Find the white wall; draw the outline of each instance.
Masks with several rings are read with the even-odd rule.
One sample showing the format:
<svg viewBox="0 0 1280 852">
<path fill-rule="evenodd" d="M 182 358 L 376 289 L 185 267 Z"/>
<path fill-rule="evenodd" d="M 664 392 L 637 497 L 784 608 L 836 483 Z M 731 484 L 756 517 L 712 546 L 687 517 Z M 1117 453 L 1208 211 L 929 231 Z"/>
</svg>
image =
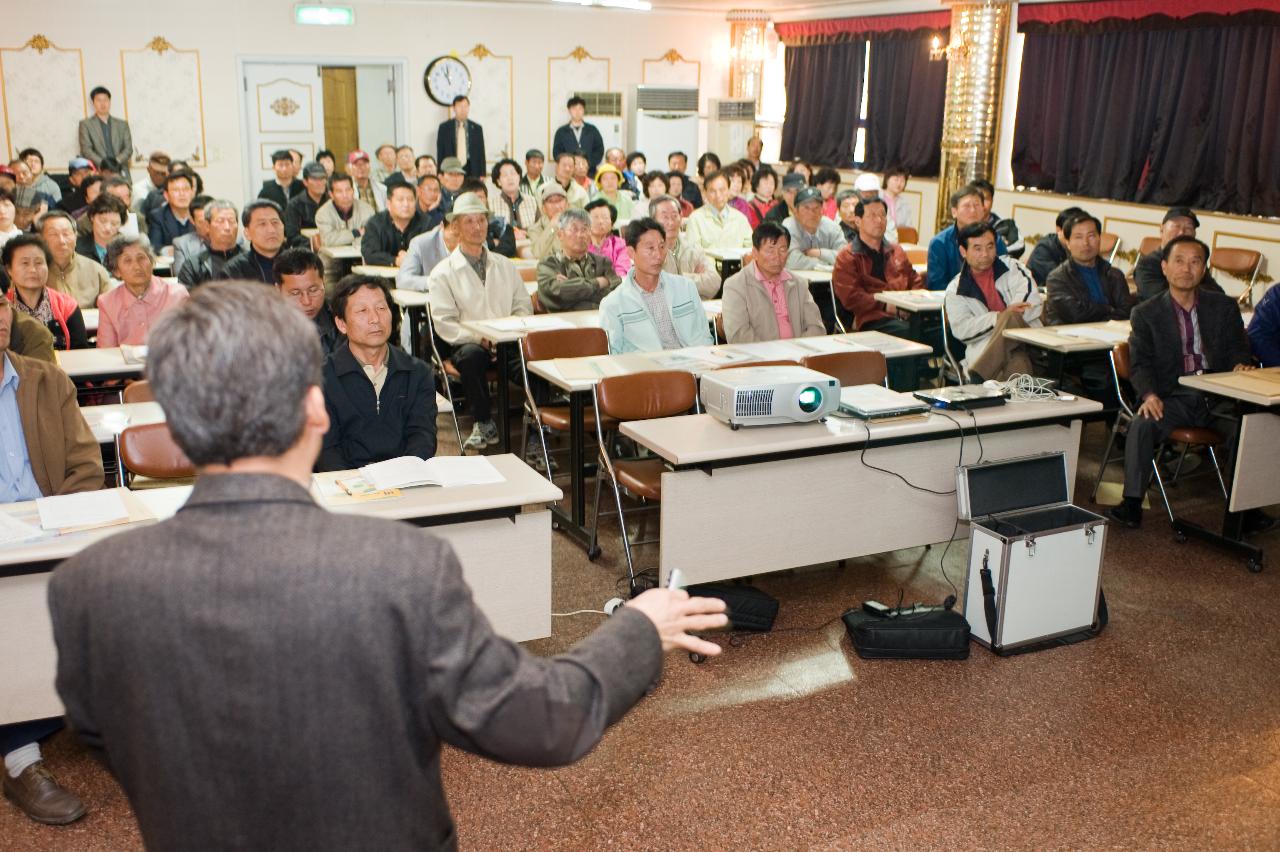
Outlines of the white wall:
<svg viewBox="0 0 1280 852">
<path fill-rule="evenodd" d="M 120 48 L 139 49 L 159 34 L 179 48 L 200 49 L 208 165 L 200 169 L 210 191 L 237 200 L 242 194 L 241 112 L 236 71 L 237 57 L 310 57 L 339 63 L 348 58 L 408 59 L 408 140 L 417 150 L 434 141 L 435 126 L 447 117 L 447 111 L 428 99 L 420 83 L 427 61 L 446 52 L 466 53 L 480 42 L 496 55 L 513 57 L 514 85 L 513 125 L 517 150 L 547 146 L 551 132 L 565 119 L 562 105 L 552 108 L 548 125 L 548 57 L 567 55 L 581 44 L 593 56 L 611 59 L 611 88 L 617 92 L 641 80 L 643 59 L 657 59 L 674 47 L 685 59 L 701 61 L 701 96 L 704 115 L 707 98 L 727 95 L 727 27 L 723 13 L 646 13 L 565 6 L 530 6 L 472 2 L 445 4 L 355 2 L 357 25 L 347 28 L 304 27 L 293 24 L 293 0 L 225 0 L 215 3 L 180 0 L 96 3 L 50 0 L 40 3 L 7 5 L 2 46 L 17 48 L 38 32 L 62 48 L 81 48 L 86 88 L 102 83 L 117 93 L 121 87 Z M 68 134 L 73 134 L 80 114 L 67 116 Z M 38 140 L 14 140 L 22 145 L 40 144 Z M 9 143 L 0 129 L 0 142 Z"/>
</svg>

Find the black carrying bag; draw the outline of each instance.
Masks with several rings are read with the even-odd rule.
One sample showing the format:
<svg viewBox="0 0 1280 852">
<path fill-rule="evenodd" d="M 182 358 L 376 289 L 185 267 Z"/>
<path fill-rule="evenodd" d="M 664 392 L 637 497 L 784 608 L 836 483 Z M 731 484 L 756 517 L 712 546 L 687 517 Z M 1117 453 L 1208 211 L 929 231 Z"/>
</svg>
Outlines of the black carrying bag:
<svg viewBox="0 0 1280 852">
<path fill-rule="evenodd" d="M 757 632 L 767 632 L 772 629 L 779 609 L 779 603 L 776 598 L 751 586 L 737 585 L 705 584 L 686 587 L 686 590 L 691 597 L 706 597 L 717 598 L 725 601 L 730 622 L 729 627 L 733 630 Z"/>
<path fill-rule="evenodd" d="M 917 613 L 906 613 L 887 617 L 870 614 L 859 608 L 849 610 L 842 616 L 855 651 L 862 659 L 921 659 L 960 660 L 969 657 L 970 637 L 969 624 L 962 614 L 952 609 L 933 610 Z"/>
</svg>

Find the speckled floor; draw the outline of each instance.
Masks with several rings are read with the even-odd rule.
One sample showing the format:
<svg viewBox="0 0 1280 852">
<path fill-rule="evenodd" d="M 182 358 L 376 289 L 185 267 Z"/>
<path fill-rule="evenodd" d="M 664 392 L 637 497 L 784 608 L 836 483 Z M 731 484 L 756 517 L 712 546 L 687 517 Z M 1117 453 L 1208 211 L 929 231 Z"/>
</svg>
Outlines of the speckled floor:
<svg viewBox="0 0 1280 852">
<path fill-rule="evenodd" d="M 1280 532 L 1263 536 L 1273 562 L 1261 575 L 1248 574 L 1241 561 L 1194 542 L 1178 546 L 1153 510 L 1140 531 L 1111 529 L 1104 578 L 1113 621 L 1101 639 L 1005 660 L 977 646 L 965 662 L 866 662 L 852 654 L 838 614 L 866 598 L 936 601 L 949 591 L 937 567 L 941 548 L 907 550 L 833 566 L 757 578 L 756 584 L 782 600 L 776 633 L 746 638 L 703 666 L 673 654 L 661 687 L 612 730 L 594 752 L 574 767 L 552 771 L 509 768 L 451 750 L 445 756 L 445 782 L 464 848 L 699 848 L 1278 849 L 1280 844 Z M 89 816 L 71 828 L 48 828 L 29 822 L 8 803 L 0 805 L 0 850 L 124 850 L 142 848 L 127 802 L 110 777 L 63 734 L 46 749 L 51 768 L 91 807 Z M 555 537 L 554 605 L 557 611 L 599 607 L 623 572 L 616 538 L 605 539 L 606 555 L 592 565 L 575 545 Z M 596 615 L 556 619 L 553 637 L 529 645 L 538 654 L 555 654 L 592 629 Z M 1085 506 L 1104 435 L 1097 424 L 1088 428 L 1076 498 Z M 1206 520 L 1221 510 L 1200 478 L 1178 486 L 1176 500 Z M 950 576 L 961 577 L 967 547 L 957 542 L 946 557 Z"/>
</svg>

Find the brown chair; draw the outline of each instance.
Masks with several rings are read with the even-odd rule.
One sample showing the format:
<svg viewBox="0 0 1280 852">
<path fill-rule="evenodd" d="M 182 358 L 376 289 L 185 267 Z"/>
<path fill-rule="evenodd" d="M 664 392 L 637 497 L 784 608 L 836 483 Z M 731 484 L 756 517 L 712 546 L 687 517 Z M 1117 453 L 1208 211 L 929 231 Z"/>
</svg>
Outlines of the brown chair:
<svg viewBox="0 0 1280 852">
<path fill-rule="evenodd" d="M 131 485 L 137 476 L 145 477 L 150 480 L 164 480 L 187 479 L 195 476 L 195 467 L 174 440 L 166 423 L 154 423 L 127 427 L 116 439 L 119 462 L 119 482 L 121 486 Z"/>
<path fill-rule="evenodd" d="M 543 314 L 547 312 L 541 304 L 538 291 L 535 291 L 530 294 L 530 298 L 534 314 Z"/>
<path fill-rule="evenodd" d="M 125 403 L 131 403 L 154 402 L 155 399 L 148 380 L 139 380 L 128 383 L 125 387 L 122 394 L 122 401 Z"/>
<path fill-rule="evenodd" d="M 917 244 L 919 239 L 918 229 L 906 226 L 898 226 L 897 231 L 900 244 Z"/>
<path fill-rule="evenodd" d="M 1252 292 L 1260 271 L 1262 257 L 1260 251 L 1231 247 L 1214 248 L 1209 260 L 1209 267 L 1216 271 L 1222 272 L 1245 281 L 1245 288 L 1238 300 L 1241 305 L 1252 305 Z"/>
<path fill-rule="evenodd" d="M 1140 243 L 1138 251 L 1139 257 L 1147 255 L 1160 248 L 1161 242 L 1161 238 L 1157 236 L 1149 236 L 1143 238 Z"/>
<path fill-rule="evenodd" d="M 805 367 L 836 378 L 843 387 L 867 384 L 879 384 L 887 386 L 887 360 L 881 352 L 869 352 L 841 352 L 806 356 L 800 363 Z"/>
<path fill-rule="evenodd" d="M 603 378 L 593 389 L 600 462 L 612 485 L 632 592 L 637 592 L 631 542 L 627 532 L 622 497 L 623 488 L 644 502 L 658 503 L 661 498 L 661 477 L 666 465 L 660 458 L 612 458 L 604 436 L 603 423 L 607 418 L 619 422 L 667 417 L 685 414 L 695 406 L 698 388 L 692 374 L 681 371 L 653 371 L 620 376 Z M 600 509 L 601 480 L 597 476 L 594 517 L 590 547 L 591 552 L 597 549 Z"/>
<path fill-rule="evenodd" d="M 529 332 L 523 339 L 520 347 L 521 367 L 527 412 L 533 421 L 541 446 L 541 451 L 548 480 L 553 478 L 545 430 L 566 433 L 571 429 L 571 411 L 568 405 L 538 405 L 531 387 L 528 363 L 535 361 L 604 355 L 608 355 L 608 339 L 604 329 L 587 327 Z M 583 430 L 595 428 L 595 409 L 584 410 Z M 606 430 L 616 429 L 617 422 L 609 419 L 604 425 Z"/>
<path fill-rule="evenodd" d="M 761 361 L 746 362 L 726 365 L 721 367 L 716 367 L 714 371 L 729 369 L 752 367 L 762 367 L 785 366 L 793 367 L 801 365 L 798 360 L 767 360 Z"/>
<path fill-rule="evenodd" d="M 1159 462 L 1165 448 L 1171 444 L 1181 444 L 1182 449 L 1173 479 L 1178 477 L 1188 451 L 1192 446 L 1203 446 L 1208 452 L 1224 498 L 1229 498 L 1215 449 L 1223 444 L 1225 439 L 1217 430 L 1204 427 L 1183 427 L 1172 430 L 1167 440 L 1159 446 L 1151 460 L 1152 473 L 1157 484 L 1170 522 L 1175 523 Z M 1111 461 L 1111 455 L 1118 435 L 1125 431 L 1136 416 L 1138 407 L 1126 389 L 1131 373 L 1131 359 L 1128 341 L 1115 345 L 1110 355 L 1115 390 L 1119 406 L 1091 497 L 1095 501 L 1106 467 Z M 1123 452 L 1118 458 L 1123 460 Z"/>
<path fill-rule="evenodd" d="M 927 264 L 927 249 L 921 248 L 917 249 L 910 249 L 905 252 L 909 261 L 912 265 Z"/>
<path fill-rule="evenodd" d="M 1115 233 L 1103 232 L 1100 236 L 1099 247 L 1100 255 L 1104 257 L 1110 263 L 1114 263 L 1114 258 L 1120 246 L 1120 238 Z"/>
<path fill-rule="evenodd" d="M 518 269 L 522 281 L 527 282 L 537 282 L 537 267 L 535 266 L 521 265 Z"/>
</svg>

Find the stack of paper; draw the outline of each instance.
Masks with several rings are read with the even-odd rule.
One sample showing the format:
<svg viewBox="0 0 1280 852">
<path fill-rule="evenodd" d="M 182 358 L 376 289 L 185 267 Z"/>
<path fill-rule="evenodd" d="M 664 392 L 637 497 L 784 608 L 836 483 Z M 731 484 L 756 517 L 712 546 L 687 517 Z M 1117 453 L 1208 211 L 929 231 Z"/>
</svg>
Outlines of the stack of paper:
<svg viewBox="0 0 1280 852">
<path fill-rule="evenodd" d="M 129 523 L 129 513 L 124 503 L 119 489 L 112 489 L 59 496 L 39 498 L 36 502 L 41 525 L 44 530 L 54 530 L 68 532 Z"/>
<path fill-rule="evenodd" d="M 426 460 L 411 456 L 404 456 L 365 466 L 359 469 L 361 475 L 374 489 L 384 490 L 422 486 L 451 487 L 502 483 L 505 479 L 484 456 L 439 456 Z"/>
</svg>

